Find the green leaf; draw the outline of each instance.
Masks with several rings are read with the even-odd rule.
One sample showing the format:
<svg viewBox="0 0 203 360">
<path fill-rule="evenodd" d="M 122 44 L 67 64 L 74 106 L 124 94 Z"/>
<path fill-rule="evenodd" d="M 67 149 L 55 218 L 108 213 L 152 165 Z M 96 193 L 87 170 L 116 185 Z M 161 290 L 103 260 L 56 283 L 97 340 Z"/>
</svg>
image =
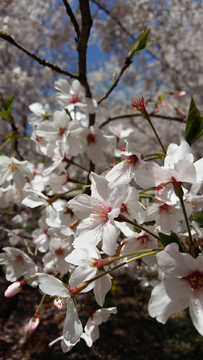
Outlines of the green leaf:
<svg viewBox="0 0 203 360">
<path fill-rule="evenodd" d="M 13 102 L 14 98 L 14 94 L 13 94 L 6 100 L 5 101 L 5 110 L 8 110 L 9 111 Z"/>
<path fill-rule="evenodd" d="M 190 106 L 188 115 L 186 125 L 185 131 L 184 138 L 188 143 L 190 146 L 203 135 L 203 118 L 201 115 L 201 111 L 198 109 L 192 95 Z"/>
<path fill-rule="evenodd" d="M 150 41 L 147 42 L 148 34 L 149 36 L 150 29 L 147 29 L 147 26 L 145 26 L 144 30 L 139 34 L 136 40 L 136 41 L 128 55 L 128 56 L 131 60 L 133 56 L 138 53 L 147 48 L 155 39 L 155 38 Z"/>
<path fill-rule="evenodd" d="M 169 235 L 159 232 L 158 234 L 160 239 L 160 241 L 164 247 L 165 247 L 171 243 L 177 243 L 179 247 L 179 251 L 181 252 L 185 252 L 185 251 L 184 247 L 176 233 L 175 233 L 171 231 L 171 234 Z"/>
<path fill-rule="evenodd" d="M 5 118 L 3 119 L 11 120 L 12 118 L 10 111 L 0 111 L 0 117 Z"/>
<path fill-rule="evenodd" d="M 14 96 L 14 94 L 12 94 L 8 99 L 4 100 L 2 96 L 0 94 L 0 98 L 1 104 L 2 106 L 5 111 L 10 111 L 11 106 L 13 102 Z"/>
</svg>

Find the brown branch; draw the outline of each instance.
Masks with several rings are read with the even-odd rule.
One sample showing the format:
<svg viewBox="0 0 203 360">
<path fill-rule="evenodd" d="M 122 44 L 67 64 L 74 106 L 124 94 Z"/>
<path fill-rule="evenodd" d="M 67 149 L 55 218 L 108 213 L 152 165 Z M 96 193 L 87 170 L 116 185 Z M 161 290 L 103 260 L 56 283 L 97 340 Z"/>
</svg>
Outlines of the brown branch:
<svg viewBox="0 0 203 360">
<path fill-rule="evenodd" d="M 40 64 L 44 66 L 46 66 L 57 72 L 65 75 L 70 77 L 71 78 L 78 79 L 78 75 L 76 74 L 71 73 L 68 71 L 61 68 L 55 64 L 51 63 L 31 52 L 16 42 L 11 36 L 6 33 L 2 31 L 0 31 L 0 38 L 4 39 L 5 40 L 19 49 L 35 60 Z"/>
<path fill-rule="evenodd" d="M 79 0 L 79 3 L 81 15 L 81 30 L 79 39 L 77 44 L 78 58 L 78 66 L 79 80 L 83 86 L 84 86 L 86 91 L 86 95 L 88 98 L 92 98 L 92 96 L 88 81 L 87 80 L 87 50 L 88 42 L 93 21 L 91 15 L 89 3 L 89 0 Z M 89 114 L 89 127 L 94 125 L 95 121 L 95 114 Z M 89 172 L 94 171 L 95 167 L 95 166 L 90 159 Z M 89 176 L 87 180 L 89 184 L 90 183 Z"/>
<path fill-rule="evenodd" d="M 87 0 L 79 0 L 81 16 L 81 30 L 77 48 L 78 52 L 78 64 L 79 80 L 84 87 L 85 85 L 86 91 L 87 98 L 88 97 L 92 97 L 91 94 L 87 81 L 86 71 L 87 61 L 86 57 L 87 51 L 87 46 L 91 28 L 93 22 L 92 19 L 89 6 L 89 1 Z"/>
<path fill-rule="evenodd" d="M 86 56 L 87 52 L 87 46 L 90 34 L 90 32 L 93 22 L 90 11 L 89 0 L 79 0 L 81 16 L 81 23 L 82 23 L 80 35 L 77 48 L 78 52 L 78 64 L 79 80 L 86 90 L 86 95 L 88 98 L 92 98 L 92 96 L 90 88 L 87 79 L 87 60 Z M 89 126 L 93 126 L 95 122 L 95 114 L 90 114 L 89 117 Z"/>
<path fill-rule="evenodd" d="M 66 9 L 67 14 L 70 18 L 73 25 L 74 25 L 75 31 L 77 35 L 77 37 L 76 42 L 77 42 L 80 36 L 80 29 L 78 23 L 72 10 L 68 2 L 66 1 L 68 0 L 63 0 L 64 5 Z"/>
<path fill-rule="evenodd" d="M 99 128 L 103 128 L 106 125 L 112 121 L 118 120 L 119 119 L 123 119 L 137 117 L 142 117 L 142 115 L 138 113 L 136 114 L 126 114 L 120 115 L 113 117 L 108 117 L 106 121 L 105 121 L 101 124 L 100 124 Z M 184 123 L 186 122 L 182 119 L 178 117 L 171 117 L 163 115 L 159 115 L 153 113 L 149 114 L 150 117 L 159 118 L 164 120 L 175 121 Z"/>
<path fill-rule="evenodd" d="M 107 94 L 105 94 L 99 99 L 98 104 L 98 105 L 101 104 L 102 101 L 105 100 L 114 89 L 117 85 L 119 81 L 125 70 L 129 67 L 132 62 L 129 57 L 126 57 L 125 63 L 123 65 L 123 67 L 122 67 L 120 72 L 116 79 L 115 79 L 110 87 L 106 93 Z"/>
</svg>

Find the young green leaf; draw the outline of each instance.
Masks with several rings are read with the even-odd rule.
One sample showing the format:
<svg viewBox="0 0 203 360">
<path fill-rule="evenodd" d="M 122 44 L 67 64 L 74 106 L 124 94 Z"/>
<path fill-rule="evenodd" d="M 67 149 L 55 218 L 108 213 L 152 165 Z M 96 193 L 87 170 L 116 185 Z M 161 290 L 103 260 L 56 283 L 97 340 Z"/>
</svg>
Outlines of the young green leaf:
<svg viewBox="0 0 203 360">
<path fill-rule="evenodd" d="M 131 60 L 133 56 L 138 53 L 147 48 L 155 39 L 155 38 L 150 41 L 147 42 L 148 34 L 149 36 L 150 29 L 147 29 L 147 26 L 145 26 L 144 30 L 139 34 L 136 40 L 136 41 L 128 55 L 128 56 Z"/>
<path fill-rule="evenodd" d="M 201 115 L 201 111 L 198 109 L 192 95 L 190 106 L 188 115 L 186 125 L 185 131 L 184 138 L 188 143 L 190 146 L 203 135 L 203 118 Z"/>
<path fill-rule="evenodd" d="M 169 235 L 159 232 L 158 234 L 160 239 L 161 244 L 165 247 L 171 243 L 175 242 L 176 243 L 178 244 L 180 252 L 185 252 L 185 251 L 184 247 L 176 233 L 175 233 L 171 231 L 171 234 Z"/>
</svg>

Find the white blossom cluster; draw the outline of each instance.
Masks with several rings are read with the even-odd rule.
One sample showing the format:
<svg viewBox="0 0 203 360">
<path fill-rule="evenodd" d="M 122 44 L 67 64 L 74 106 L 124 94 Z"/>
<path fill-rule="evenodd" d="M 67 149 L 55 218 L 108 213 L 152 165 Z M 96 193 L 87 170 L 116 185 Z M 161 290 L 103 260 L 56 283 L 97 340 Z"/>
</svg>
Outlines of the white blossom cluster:
<svg viewBox="0 0 203 360">
<path fill-rule="evenodd" d="M 162 164 L 153 161 L 153 157 L 139 153 L 131 137 L 133 130 L 110 126 L 111 134 L 116 134 L 117 143 L 114 136 L 103 132 L 97 124 L 89 127 L 87 114 L 94 114 L 98 110 L 96 101 L 86 97 L 85 90 L 78 80 L 73 80 L 71 87 L 66 80 L 60 79 L 54 84 L 57 91 L 56 99 L 62 108 L 52 114 L 38 102 L 30 105 L 31 114 L 28 120 L 33 130 L 31 138 L 35 143 L 37 152 L 44 158 L 48 158 L 48 163 L 37 164 L 5 156 L 0 156 L 0 208 L 5 209 L 13 202 L 21 209 L 20 214 L 12 219 L 14 228 L 14 222 L 21 223 L 22 231 L 11 230 L 8 234 L 11 246 L 4 247 L 0 257 L 0 264 L 5 266 L 6 279 L 13 283 L 6 291 L 5 295 L 9 297 L 20 291 L 24 283 L 39 287 L 43 293 L 55 297 L 54 303 L 56 307 L 66 312 L 62 336 L 51 343 L 61 339 L 62 351 L 67 352 L 82 338 L 90 347 L 99 337 L 99 325 L 108 320 L 110 314 L 116 314 L 117 308 L 103 308 L 106 294 L 111 290 L 113 271 L 123 266 L 129 267 L 131 262 L 142 259 L 142 267 L 147 266 L 149 275 L 156 268 L 161 282 L 156 279 L 149 304 L 149 314 L 164 324 L 170 315 L 188 307 L 195 327 L 203 336 L 203 258 L 201 254 L 202 229 L 196 224 L 191 227 L 188 220 L 197 212 L 203 209 L 203 195 L 198 195 L 203 179 L 203 158 L 195 161 L 190 147 L 184 139 L 179 146 L 173 143 L 169 145 Z M 84 327 L 79 317 L 80 303 L 76 302 L 77 294 L 93 291 L 96 303 L 101 307 L 97 310 L 88 311 L 89 319 Z M 109 170 L 99 174 L 95 170 L 91 172 L 87 183 L 88 171 L 85 167 L 88 158 L 97 170 L 106 162 L 107 149 L 112 149 L 116 160 Z M 32 216 L 36 216 L 37 207 L 38 227 L 32 231 L 29 246 L 24 247 L 24 229 Z M 29 324 L 30 332 L 34 331 L 39 323 L 41 304 Z M 125 147 L 119 148 L 121 139 L 125 139 Z M 63 278 L 69 274 L 68 284 Z M 118 148 L 112 148 L 116 142 Z"/>
</svg>

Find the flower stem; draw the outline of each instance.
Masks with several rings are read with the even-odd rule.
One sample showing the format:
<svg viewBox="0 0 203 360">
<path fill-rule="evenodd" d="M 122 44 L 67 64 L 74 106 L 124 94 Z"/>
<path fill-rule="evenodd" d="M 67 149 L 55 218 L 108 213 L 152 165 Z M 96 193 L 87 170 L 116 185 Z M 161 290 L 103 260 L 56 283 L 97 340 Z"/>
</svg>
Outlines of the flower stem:
<svg viewBox="0 0 203 360">
<path fill-rule="evenodd" d="M 181 205 L 184 216 L 185 219 L 188 232 L 189 238 L 191 249 L 193 249 L 192 251 L 194 250 L 194 246 L 192 237 L 191 232 L 190 226 L 186 211 L 184 201 L 182 196 L 179 196 L 179 198 Z"/>
<path fill-rule="evenodd" d="M 149 114 L 147 118 L 145 117 L 149 123 L 157 139 L 159 143 L 162 148 L 164 154 L 166 154 L 166 151 L 159 136 L 158 137 L 158 132 L 157 134 L 156 130 L 153 125 L 149 116 Z"/>
<path fill-rule="evenodd" d="M 119 264 L 112 268 L 106 271 L 101 273 L 93 278 L 87 281 L 88 285 L 92 282 L 108 274 L 109 274 L 115 270 L 116 270 L 125 265 L 129 263 L 142 258 L 151 255 L 155 255 L 161 250 L 159 249 L 155 250 L 151 249 L 150 251 L 152 251 L 149 253 L 140 255 L 126 261 L 120 264 Z"/>
<path fill-rule="evenodd" d="M 144 231 L 155 238 L 159 241 L 160 241 L 159 237 L 151 232 L 151 231 L 141 226 L 141 225 L 126 218 L 124 215 L 121 214 L 116 218 L 113 220 L 121 222 L 126 222 Z"/>
</svg>

